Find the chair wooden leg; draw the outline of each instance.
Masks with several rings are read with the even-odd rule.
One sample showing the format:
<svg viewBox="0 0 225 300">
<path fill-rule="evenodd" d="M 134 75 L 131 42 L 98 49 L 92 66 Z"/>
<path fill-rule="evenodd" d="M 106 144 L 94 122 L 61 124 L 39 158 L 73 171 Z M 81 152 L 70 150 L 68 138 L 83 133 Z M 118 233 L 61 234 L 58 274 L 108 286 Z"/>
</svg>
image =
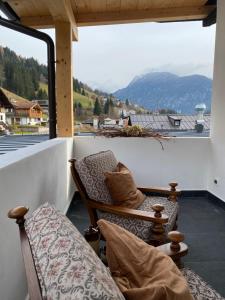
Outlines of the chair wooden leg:
<svg viewBox="0 0 225 300">
<path fill-rule="evenodd" d="M 164 244 L 166 240 L 165 230 L 162 224 L 154 223 L 154 224 L 151 230 L 152 231 L 151 238 L 149 244 L 150 244 L 156 247 L 157 246 Z"/>
<path fill-rule="evenodd" d="M 158 246 L 166 242 L 165 230 L 163 224 L 160 222 L 153 222 L 153 226 L 151 229 L 152 232 L 149 244 L 153 245 L 154 246 Z M 159 204 L 156 204 L 152 206 L 152 208 L 155 213 L 155 217 L 159 219 L 162 217 L 162 213 L 160 213 L 164 210 L 164 206 L 163 206 Z"/>
<path fill-rule="evenodd" d="M 172 230 L 175 231 L 176 231 L 178 227 L 177 223 L 178 219 L 178 214 L 176 217 L 175 223 Z"/>
<path fill-rule="evenodd" d="M 176 188 L 178 184 L 174 182 L 173 183 L 169 183 L 171 190 L 170 188 L 170 192 L 171 192 L 169 197 L 168 198 L 169 200 L 173 202 L 177 202 L 177 197 Z"/>
<path fill-rule="evenodd" d="M 87 206 L 89 216 L 90 220 L 92 226 L 97 227 L 98 216 L 97 215 L 96 209 L 93 208 L 89 206 Z"/>
</svg>

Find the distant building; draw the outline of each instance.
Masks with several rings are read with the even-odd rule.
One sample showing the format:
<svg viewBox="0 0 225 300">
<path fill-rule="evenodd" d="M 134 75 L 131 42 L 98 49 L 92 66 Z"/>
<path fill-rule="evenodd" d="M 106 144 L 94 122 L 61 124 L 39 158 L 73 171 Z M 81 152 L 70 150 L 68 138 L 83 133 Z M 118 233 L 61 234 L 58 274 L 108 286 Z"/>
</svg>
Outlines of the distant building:
<svg viewBox="0 0 225 300">
<path fill-rule="evenodd" d="M 33 125 L 40 124 L 42 120 L 42 110 L 39 104 L 33 102 L 23 98 L 5 89 L 1 88 L 0 89 L 0 102 L 1 116 L 5 119 L 5 123 L 9 125 Z"/>
<path fill-rule="evenodd" d="M 38 104 L 41 108 L 44 114 L 49 115 L 49 103 L 48 99 L 43 99 L 41 100 L 32 100 L 33 103 Z"/>
<path fill-rule="evenodd" d="M 210 115 L 203 115 L 203 131 L 199 132 L 196 128 L 196 124 L 198 124 L 198 115 L 158 115 L 142 114 L 140 115 L 130 115 L 128 123 L 130 125 L 138 125 L 147 128 L 151 128 L 157 131 L 162 132 L 168 132 L 169 135 L 196 135 L 197 132 L 202 134 L 206 136 L 209 134 L 210 126 Z"/>
</svg>

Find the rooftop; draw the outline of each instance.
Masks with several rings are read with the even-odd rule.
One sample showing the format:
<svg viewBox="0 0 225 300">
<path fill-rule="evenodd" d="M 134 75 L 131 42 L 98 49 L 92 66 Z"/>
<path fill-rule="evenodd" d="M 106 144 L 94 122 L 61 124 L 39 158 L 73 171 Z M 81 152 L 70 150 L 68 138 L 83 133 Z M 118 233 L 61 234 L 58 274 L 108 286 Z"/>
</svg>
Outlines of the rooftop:
<svg viewBox="0 0 225 300">
<path fill-rule="evenodd" d="M 38 106 L 39 108 L 39 105 L 32 102 L 24 98 L 19 96 L 14 93 L 7 90 L 3 88 L 0 88 L 0 105 L 4 103 L 6 106 L 7 107 L 12 107 L 16 109 L 28 109 L 34 106 Z"/>
<path fill-rule="evenodd" d="M 0 136 L 0 155 L 17 150 L 23 148 L 48 140 L 48 135 L 23 135 L 25 136 L 17 135 L 13 136 Z"/>
<path fill-rule="evenodd" d="M 168 115 L 170 116 L 164 115 L 153 115 L 148 114 L 144 115 L 132 115 L 130 116 L 130 120 L 132 125 L 140 125 L 140 126 L 148 128 L 149 127 L 155 129 L 155 130 L 182 131 L 194 130 L 195 128 L 197 117 L 196 115 Z M 204 128 L 206 131 L 210 129 L 210 115 L 204 115 Z M 179 127 L 174 127 L 171 123 L 169 119 L 169 117 L 171 117 L 175 120 L 181 120 Z"/>
</svg>

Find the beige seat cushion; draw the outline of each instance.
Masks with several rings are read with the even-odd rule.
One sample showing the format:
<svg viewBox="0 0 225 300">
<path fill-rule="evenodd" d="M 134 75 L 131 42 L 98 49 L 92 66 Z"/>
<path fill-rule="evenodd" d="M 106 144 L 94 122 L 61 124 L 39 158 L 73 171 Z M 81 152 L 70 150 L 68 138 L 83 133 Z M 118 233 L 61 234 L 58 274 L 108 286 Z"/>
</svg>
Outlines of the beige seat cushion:
<svg viewBox="0 0 225 300">
<path fill-rule="evenodd" d="M 134 300 L 138 299 L 147 300 L 193 300 L 188 287 L 187 282 L 170 257 L 169 257 L 158 249 L 147 244 L 136 236 L 115 224 L 103 220 L 99 220 L 98 223 L 100 230 L 106 240 L 106 254 L 109 267 L 113 277 L 121 291 L 127 300 Z"/>
<path fill-rule="evenodd" d="M 126 218 L 122 216 L 102 211 L 98 211 L 98 217 L 104 219 L 108 221 L 116 224 L 122 227 L 136 235 L 144 241 L 149 242 L 152 233 L 151 231 L 153 224 L 152 222 L 131 218 Z M 176 217 L 178 213 L 178 204 L 171 201 L 164 197 L 150 196 L 152 197 L 147 197 L 144 201 L 137 209 L 138 210 L 149 212 L 153 212 L 151 207 L 155 204 L 159 204 L 163 205 L 165 209 L 164 213 L 168 215 L 169 219 L 167 225 L 166 223 L 164 227 L 166 232 L 173 230 L 176 221 Z"/>
<path fill-rule="evenodd" d="M 119 162 L 115 171 L 113 172 L 106 172 L 105 175 L 106 178 L 105 181 L 114 204 L 131 208 L 136 208 L 140 206 L 143 202 L 146 197 L 142 192 L 138 190 L 135 183 L 132 175 L 130 171 L 126 166 Z"/>
</svg>

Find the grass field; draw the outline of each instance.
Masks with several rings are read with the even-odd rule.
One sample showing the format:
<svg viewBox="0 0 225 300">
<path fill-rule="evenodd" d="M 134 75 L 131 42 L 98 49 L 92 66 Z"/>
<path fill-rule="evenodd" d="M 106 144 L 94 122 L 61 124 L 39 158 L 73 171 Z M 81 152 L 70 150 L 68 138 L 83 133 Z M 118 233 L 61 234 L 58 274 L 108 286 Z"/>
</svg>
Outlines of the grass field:
<svg viewBox="0 0 225 300">
<path fill-rule="evenodd" d="M 76 92 L 73 92 L 73 95 L 74 103 L 77 102 L 77 103 L 80 102 L 85 109 L 88 108 L 90 109 L 94 107 L 94 100 L 91 98 L 87 96 L 82 95 Z M 47 92 L 48 89 L 47 84 L 40 82 L 39 84 L 41 89 L 45 90 Z M 89 92 L 85 92 L 89 95 L 91 94 Z"/>
</svg>

